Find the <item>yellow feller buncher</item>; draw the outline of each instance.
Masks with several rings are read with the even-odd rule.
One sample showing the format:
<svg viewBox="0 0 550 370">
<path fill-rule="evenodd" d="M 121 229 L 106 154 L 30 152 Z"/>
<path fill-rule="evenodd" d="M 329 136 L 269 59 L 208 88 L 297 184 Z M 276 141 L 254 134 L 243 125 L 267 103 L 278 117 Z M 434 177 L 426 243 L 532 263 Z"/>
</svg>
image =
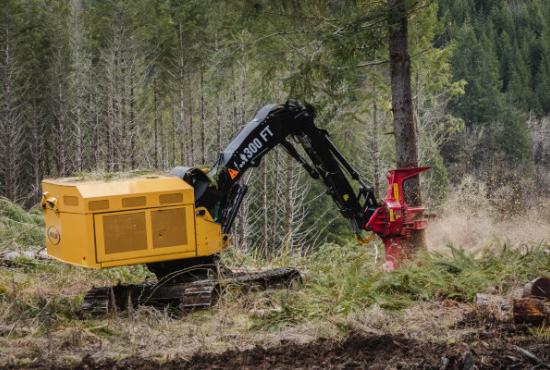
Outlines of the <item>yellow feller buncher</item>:
<svg viewBox="0 0 550 370">
<path fill-rule="evenodd" d="M 69 264 L 96 269 L 143 264 L 158 277 L 156 282 L 94 288 L 85 295 L 83 308 L 92 311 L 103 311 L 142 304 L 163 305 L 169 304 L 185 309 L 211 306 L 223 283 L 253 284 L 267 287 L 286 286 L 301 278 L 298 270 L 286 268 L 248 273 L 232 271 L 220 265 L 218 255 L 229 243 L 229 232 L 248 187 L 238 181 L 248 169 L 258 166 L 263 156 L 279 144 L 301 164 L 310 176 L 323 182 L 342 215 L 349 221 L 358 238 L 362 239 L 367 231 L 377 233 L 385 243 L 387 268 L 394 268 L 403 257 L 402 243 L 427 225 L 422 215 L 425 208 L 407 205 L 407 181 L 427 168 L 394 169 L 387 174 L 390 184 L 385 201 L 377 204 L 373 191 L 337 149 L 326 131 L 315 127 L 313 107 L 290 101 L 283 105 L 267 105 L 237 134 L 210 169 L 191 167 L 176 167 L 167 175 L 147 175 L 104 181 L 86 181 L 76 178 L 47 179 L 42 182 L 47 252 L 51 256 Z M 301 145 L 309 161 L 299 153 L 289 139 Z"/>
</svg>

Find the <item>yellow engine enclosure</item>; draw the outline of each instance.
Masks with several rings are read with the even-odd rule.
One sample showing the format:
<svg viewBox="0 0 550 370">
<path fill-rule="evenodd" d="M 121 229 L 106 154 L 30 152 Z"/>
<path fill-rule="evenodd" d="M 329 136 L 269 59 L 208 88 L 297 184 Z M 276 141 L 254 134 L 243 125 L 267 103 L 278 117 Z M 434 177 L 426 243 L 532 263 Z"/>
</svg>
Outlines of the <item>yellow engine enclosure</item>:
<svg viewBox="0 0 550 370">
<path fill-rule="evenodd" d="M 43 195 L 42 204 L 44 211 L 47 254 L 69 264 L 93 268 L 100 268 L 189 258 L 216 254 L 222 249 L 223 241 L 220 225 L 214 222 L 206 209 L 195 209 L 193 188 L 178 177 L 170 176 L 142 176 L 108 181 L 86 181 L 76 178 L 47 179 L 42 182 Z"/>
</svg>

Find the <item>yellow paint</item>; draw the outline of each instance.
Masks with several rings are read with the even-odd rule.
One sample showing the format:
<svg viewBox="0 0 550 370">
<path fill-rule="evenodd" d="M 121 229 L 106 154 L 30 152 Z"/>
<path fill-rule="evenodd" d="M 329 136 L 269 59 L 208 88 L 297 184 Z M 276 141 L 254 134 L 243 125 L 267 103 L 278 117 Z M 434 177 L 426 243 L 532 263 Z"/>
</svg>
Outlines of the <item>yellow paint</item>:
<svg viewBox="0 0 550 370">
<path fill-rule="evenodd" d="M 122 260 L 111 261 L 102 263 L 98 266 L 101 268 L 105 268 L 130 265 L 141 264 L 156 262 L 166 261 L 171 260 L 191 258 L 196 256 L 196 254 L 193 250 L 193 252 L 176 253 L 168 255 L 156 255 L 144 257 Z"/>
<path fill-rule="evenodd" d="M 70 264 L 96 268 L 100 267 L 97 262 L 95 257 L 94 242 L 94 228 L 92 215 L 84 215 L 60 212 L 50 209 L 45 209 L 45 217 L 46 233 L 50 227 L 55 227 L 60 235 L 60 242 L 56 245 L 51 242 L 46 234 L 46 242 L 47 253 L 51 256 L 62 261 Z"/>
<path fill-rule="evenodd" d="M 395 201 L 399 202 L 399 191 L 398 184 L 396 183 L 394 183 L 393 186 L 394 197 Z"/>
<path fill-rule="evenodd" d="M 395 219 L 394 215 L 394 211 L 395 210 L 391 209 L 389 211 L 390 218 L 390 222 L 393 222 Z"/>
<path fill-rule="evenodd" d="M 160 209 L 170 209 L 174 207 L 153 208 L 142 211 L 117 212 L 115 215 L 129 215 L 137 213 L 145 213 L 145 222 L 146 242 L 147 248 L 145 249 L 108 253 L 105 246 L 106 241 L 104 233 L 105 226 L 104 223 L 105 218 L 114 214 L 108 213 L 94 215 L 96 250 L 97 261 L 101 263 L 116 261 L 126 261 L 138 258 L 153 256 L 166 255 L 184 252 L 191 252 L 196 253 L 196 248 L 194 228 L 193 218 L 194 210 L 192 205 L 185 206 L 186 220 L 186 225 L 179 226 L 187 229 L 187 243 L 185 244 L 171 246 L 160 248 L 153 248 L 153 243 L 151 219 L 151 213 Z M 128 232 L 128 238 L 131 238 L 131 232 Z"/>
<path fill-rule="evenodd" d="M 206 256 L 217 253 L 221 250 L 224 244 L 220 224 L 214 222 L 208 211 L 204 207 L 199 207 L 196 213 L 200 213 L 204 210 L 204 215 L 197 215 L 195 219 L 197 240 L 197 256 Z"/>
<path fill-rule="evenodd" d="M 124 198 L 142 196 L 146 197 L 146 205 L 133 208 L 148 208 L 161 206 L 160 199 L 161 194 L 183 193 L 183 197 L 177 204 L 194 204 L 194 193 L 192 187 L 175 176 L 142 176 L 140 177 L 102 181 L 95 180 L 81 181 L 76 178 L 47 179 L 42 182 L 43 192 L 47 192 L 47 198 L 61 199 L 65 196 L 74 196 L 79 198 L 78 205 L 72 206 L 57 202 L 57 206 L 60 212 L 79 213 L 98 213 L 89 209 L 89 201 L 109 200 L 109 208 L 100 212 L 125 210 L 132 207 L 124 207 L 122 203 Z"/>
<path fill-rule="evenodd" d="M 72 178 L 44 180 L 42 184 L 43 191 L 46 195 L 43 202 L 46 234 L 50 228 L 50 237 L 45 236 L 48 255 L 67 263 L 87 267 L 98 268 L 146 263 L 210 255 L 221 251 L 223 243 L 220 225 L 214 222 L 207 211 L 201 216 L 195 216 L 193 188 L 177 177 L 163 176 L 144 176 L 135 178 L 107 181 L 82 181 Z M 176 209 L 184 209 L 184 225 L 175 225 L 175 220 L 165 217 L 156 222 L 156 230 L 153 226 L 152 213 Z M 165 245 L 154 247 L 153 231 L 159 233 L 155 238 L 165 240 L 177 240 L 178 245 Z M 89 203 L 94 201 L 107 201 L 108 207 L 95 210 L 89 208 Z M 172 236 L 173 227 L 184 228 L 185 238 Z M 46 199 L 63 200 L 72 197 L 69 202 L 57 201 L 52 205 L 47 204 Z M 140 249 L 132 249 L 134 239 L 139 241 Z M 140 197 L 140 202 L 131 202 L 128 198 Z M 117 247 L 117 240 L 121 242 L 121 248 Z M 111 244 L 106 250 L 106 242 Z M 135 223 L 136 219 L 145 221 Z"/>
</svg>

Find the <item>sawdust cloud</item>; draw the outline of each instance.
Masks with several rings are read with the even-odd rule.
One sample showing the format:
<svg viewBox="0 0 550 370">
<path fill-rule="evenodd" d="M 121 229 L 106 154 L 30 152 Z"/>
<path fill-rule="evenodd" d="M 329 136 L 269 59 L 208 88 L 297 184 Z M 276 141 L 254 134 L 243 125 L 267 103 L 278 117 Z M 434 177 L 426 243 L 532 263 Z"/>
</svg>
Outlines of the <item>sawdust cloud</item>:
<svg viewBox="0 0 550 370">
<path fill-rule="evenodd" d="M 465 178 L 462 184 L 450 194 L 446 202 L 434 218 L 430 220 L 427 232 L 427 238 L 429 249 L 436 250 L 446 248 L 449 244 L 466 249 L 476 249 L 505 244 L 512 246 L 550 243 L 550 198 L 537 198 L 521 204 L 515 204 L 509 189 L 504 188 L 488 197 L 485 186 L 472 178 Z"/>
</svg>

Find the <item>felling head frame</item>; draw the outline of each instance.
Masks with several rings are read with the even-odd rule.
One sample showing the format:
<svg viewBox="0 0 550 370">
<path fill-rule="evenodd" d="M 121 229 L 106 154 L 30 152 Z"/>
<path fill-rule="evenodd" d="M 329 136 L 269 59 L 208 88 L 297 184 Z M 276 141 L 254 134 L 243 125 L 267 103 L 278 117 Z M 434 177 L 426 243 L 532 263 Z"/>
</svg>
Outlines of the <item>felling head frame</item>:
<svg viewBox="0 0 550 370">
<path fill-rule="evenodd" d="M 375 232 L 384 241 L 385 251 L 386 268 L 389 270 L 395 269 L 398 265 L 398 261 L 409 257 L 408 255 L 407 246 L 414 238 L 417 233 L 426 228 L 428 222 L 424 217 L 425 206 L 416 205 L 417 195 L 412 192 L 414 182 L 419 174 L 429 169 L 431 167 L 419 167 L 415 168 L 399 169 L 390 170 L 387 175 L 389 185 L 386 196 L 382 204 L 371 217 L 365 226 L 367 230 Z"/>
</svg>

